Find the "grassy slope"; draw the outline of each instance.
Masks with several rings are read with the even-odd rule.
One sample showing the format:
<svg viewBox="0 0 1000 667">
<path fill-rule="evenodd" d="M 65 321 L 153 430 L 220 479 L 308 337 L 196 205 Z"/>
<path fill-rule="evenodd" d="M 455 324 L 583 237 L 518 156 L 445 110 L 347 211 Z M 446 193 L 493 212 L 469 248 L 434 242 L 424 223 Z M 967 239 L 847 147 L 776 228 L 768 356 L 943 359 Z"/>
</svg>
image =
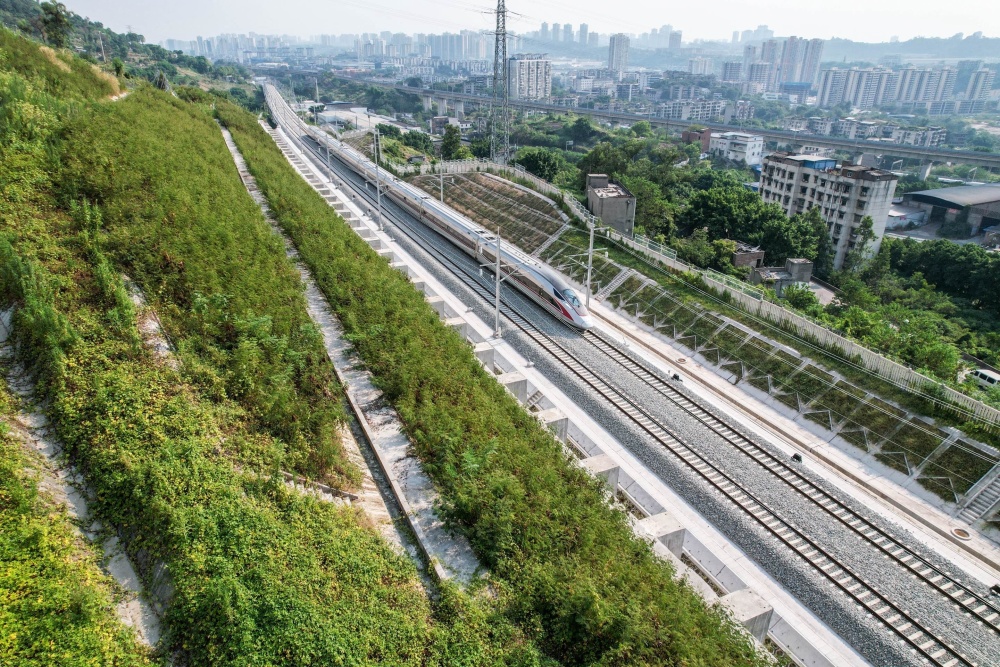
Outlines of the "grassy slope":
<svg viewBox="0 0 1000 667">
<path fill-rule="evenodd" d="M 55 205 L 54 180 L 74 165 L 75 125 L 69 128 L 70 141 L 62 139 L 62 125 L 86 106 L 85 99 L 53 100 L 16 73 L 0 71 L 2 133 L 16 148 L 0 155 L 0 179 L 15 185 L 0 200 L 0 304 L 16 306 L 14 341 L 20 356 L 38 375 L 38 391 L 60 440 L 91 486 L 96 517 L 119 530 L 147 576 L 152 562 L 166 565 L 170 591 L 164 648 L 197 665 L 398 664 L 402 665 L 487 664 L 516 654 L 532 665 L 531 650 L 510 628 L 493 620 L 484 605 L 447 589 L 432 609 L 410 562 L 395 553 L 349 508 L 337 507 L 291 492 L 270 473 L 273 459 L 249 457 L 246 452 L 280 453 L 283 445 L 243 405 L 156 362 L 137 341 L 134 314 L 115 265 L 115 226 L 102 230 L 98 210 L 65 198 L 66 206 Z M 179 145 L 190 147 L 213 123 L 163 93 L 139 91 L 130 105 L 103 103 L 83 112 L 117 129 L 134 122 L 137 134 L 167 127 Z M 95 199 L 119 204 L 108 217 L 135 221 L 136 238 L 148 209 L 142 202 L 185 192 L 184 187 L 153 189 L 154 179 L 191 179 L 189 171 L 157 172 L 151 159 L 129 163 L 136 187 L 131 204 L 111 186 L 88 191 Z M 214 219 L 220 261 L 240 254 L 277 266 L 281 246 L 266 247 L 242 217 Z M 111 161 L 102 166 L 114 173 L 122 150 L 110 137 L 91 137 L 90 147 Z M 200 176 L 205 196 L 224 200 L 234 192 L 231 179 L 220 183 Z M 210 347 L 213 330 L 201 335 L 178 314 L 180 337 Z M 292 299 L 285 273 L 274 270 L 270 295 Z M 222 164 L 229 155 L 220 141 L 202 144 L 210 163 Z M 174 244 L 176 262 L 199 255 L 166 232 L 163 244 Z M 166 289 L 153 293 L 160 306 L 183 310 Z M 51 642 L 62 640 L 62 625 L 44 630 Z M 15 40 L 16 51 L 45 58 Z M 28 657 L 14 652 L 9 661 L 18 665 Z M 217 327 L 239 327 L 223 317 Z M 166 138 L 160 149 L 177 152 Z M 205 293 L 210 302 L 219 292 Z"/>
<path fill-rule="evenodd" d="M 65 510 L 38 487 L 43 462 L 37 453 L 29 453 L 24 443 L 14 437 L 11 427 L 15 403 L 0 380 L 0 547 L 0 664 L 25 666 L 57 664 L 71 666 L 90 664 L 110 664 L 126 666 L 151 664 L 144 650 L 137 645 L 134 632 L 119 621 L 114 611 L 115 585 L 98 567 L 98 552 L 85 542 Z"/>
<path fill-rule="evenodd" d="M 357 481 L 357 471 L 345 460 L 336 431 L 345 416 L 337 399 L 341 395 L 318 333 L 308 317 L 298 274 L 284 255 L 284 248 L 246 192 L 216 124 L 205 110 L 143 87 L 115 105 L 102 105 L 79 117 L 68 127 L 61 179 L 62 196 L 69 200 L 88 198 L 103 209 L 105 243 L 113 260 L 142 285 L 179 350 L 187 375 L 210 393 L 239 401 L 263 431 L 282 441 L 282 453 L 274 452 L 274 464 L 342 484 Z"/>
<path fill-rule="evenodd" d="M 739 665 L 762 664 L 748 642 L 690 590 L 672 579 L 670 567 L 655 558 L 647 545 L 634 538 L 623 514 L 608 507 L 599 484 L 568 462 L 558 443 L 479 366 L 466 343 L 443 325 L 415 289 L 371 250 L 293 170 L 252 116 L 226 103 L 217 104 L 218 114 L 232 132 L 276 215 L 297 246 L 369 368 L 403 418 L 421 459 L 441 490 L 448 517 L 468 535 L 478 554 L 491 568 L 508 616 L 535 637 L 548 654 L 568 664 L 658 664 Z"/>
<path fill-rule="evenodd" d="M 149 663 L 144 651 L 137 646 L 133 633 L 118 621 L 113 608 L 114 587 L 98 568 L 95 549 L 84 543 L 65 511 L 37 488 L 42 461 L 12 435 L 11 424 L 15 403 L 0 380 L 0 664 L 21 666 L 60 664 L 70 665 L 97 664 L 141 665 Z M 42 163 L 45 153 L 44 138 L 53 125 L 52 113 L 66 113 L 75 105 L 114 93 L 117 88 L 84 63 L 41 49 L 0 28 L 0 146 L 0 193 L 0 230 L 16 225 L 31 228 L 31 220 L 45 213 L 37 191 L 46 181 Z M 57 252 L 51 258 L 56 262 L 62 261 Z M 28 81 L 18 73 L 25 72 L 32 78 Z"/>
</svg>

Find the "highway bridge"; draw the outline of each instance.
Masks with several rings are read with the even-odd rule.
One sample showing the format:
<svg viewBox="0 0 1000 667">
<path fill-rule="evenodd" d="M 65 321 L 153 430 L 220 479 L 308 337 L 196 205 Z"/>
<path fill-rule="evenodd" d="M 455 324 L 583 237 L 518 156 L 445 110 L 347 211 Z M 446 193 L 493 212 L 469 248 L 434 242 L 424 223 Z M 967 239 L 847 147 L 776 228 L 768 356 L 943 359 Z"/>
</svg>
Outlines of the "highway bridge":
<svg viewBox="0 0 1000 667">
<path fill-rule="evenodd" d="M 891 143 L 857 140 L 787 131 L 754 128 L 744 129 L 737 125 L 659 118 L 655 116 L 580 107 L 571 108 L 532 100 L 510 100 L 510 106 L 515 109 L 549 111 L 557 113 L 565 113 L 569 111 L 596 119 L 628 124 L 646 120 L 653 126 L 680 131 L 695 125 L 707 126 L 719 131 L 749 131 L 779 145 L 801 146 L 806 145 L 846 151 L 855 155 L 868 154 L 888 154 L 896 158 L 919 160 L 927 165 L 932 163 L 953 162 L 992 169 L 1000 167 L 1000 154 L 913 146 Z M 452 108 L 461 115 L 466 104 L 484 105 L 490 103 L 491 98 L 486 96 L 413 87 L 389 82 L 347 76 L 331 72 L 334 78 L 396 90 L 420 96 L 428 109 L 435 100 L 440 108 Z"/>
</svg>

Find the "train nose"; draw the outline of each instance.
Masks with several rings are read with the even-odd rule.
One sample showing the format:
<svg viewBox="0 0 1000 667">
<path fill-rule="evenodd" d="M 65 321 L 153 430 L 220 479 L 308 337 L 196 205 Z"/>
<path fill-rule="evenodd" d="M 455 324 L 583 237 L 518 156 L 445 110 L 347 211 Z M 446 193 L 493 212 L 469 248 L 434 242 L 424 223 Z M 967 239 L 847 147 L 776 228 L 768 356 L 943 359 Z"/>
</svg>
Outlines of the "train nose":
<svg viewBox="0 0 1000 667">
<path fill-rule="evenodd" d="M 593 328 L 595 324 L 592 316 L 587 315 L 585 316 L 580 316 L 579 321 L 579 325 L 581 329 L 587 330 Z"/>
</svg>

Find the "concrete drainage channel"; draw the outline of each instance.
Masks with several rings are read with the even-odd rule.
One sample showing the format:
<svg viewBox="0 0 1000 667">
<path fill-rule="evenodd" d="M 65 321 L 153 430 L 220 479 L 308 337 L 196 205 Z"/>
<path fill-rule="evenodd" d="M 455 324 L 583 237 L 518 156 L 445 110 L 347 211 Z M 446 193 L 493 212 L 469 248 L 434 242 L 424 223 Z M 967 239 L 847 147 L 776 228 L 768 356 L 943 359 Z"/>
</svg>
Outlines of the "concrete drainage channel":
<svg viewBox="0 0 1000 667">
<path fill-rule="evenodd" d="M 650 542 L 655 553 L 672 563 L 678 573 L 711 604 L 719 604 L 755 638 L 779 650 L 797 664 L 808 666 L 863 665 L 867 662 L 791 596 L 642 465 L 630 453 L 509 346 L 492 336 L 492 329 L 387 236 L 356 203 L 352 195 L 334 186 L 312 162 L 280 129 L 269 131 L 291 164 L 351 226 L 354 231 L 394 267 L 406 274 L 444 321 L 469 341 L 482 365 L 496 376 L 497 380 L 560 439 L 584 469 L 607 482 L 609 501 L 621 502 L 630 515 L 636 534 Z"/>
</svg>

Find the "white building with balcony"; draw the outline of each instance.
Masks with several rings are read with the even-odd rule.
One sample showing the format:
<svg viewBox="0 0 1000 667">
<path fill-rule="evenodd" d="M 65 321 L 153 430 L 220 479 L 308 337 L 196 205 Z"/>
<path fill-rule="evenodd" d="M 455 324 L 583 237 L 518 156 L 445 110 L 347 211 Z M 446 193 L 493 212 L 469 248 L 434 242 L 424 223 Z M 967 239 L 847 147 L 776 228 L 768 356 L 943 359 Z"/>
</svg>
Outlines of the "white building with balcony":
<svg viewBox="0 0 1000 667">
<path fill-rule="evenodd" d="M 713 133 L 710 138 L 709 151 L 711 155 L 722 157 L 728 160 L 739 162 L 752 166 L 761 164 L 764 146 L 764 140 L 762 136 L 739 132 L 727 132 L 723 133 Z"/>
</svg>

